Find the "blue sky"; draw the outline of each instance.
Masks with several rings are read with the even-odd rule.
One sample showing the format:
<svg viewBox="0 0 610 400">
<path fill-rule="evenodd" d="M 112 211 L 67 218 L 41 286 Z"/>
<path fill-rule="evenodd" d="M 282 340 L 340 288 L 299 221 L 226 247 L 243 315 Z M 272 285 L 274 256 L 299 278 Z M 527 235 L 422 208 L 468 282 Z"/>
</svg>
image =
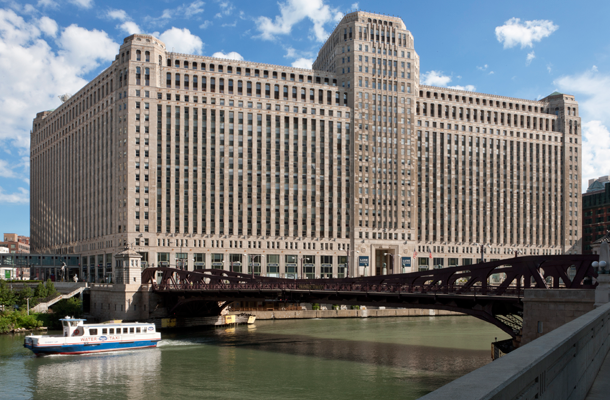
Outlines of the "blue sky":
<svg viewBox="0 0 610 400">
<path fill-rule="evenodd" d="M 111 63 L 124 37 L 137 32 L 157 35 L 173 51 L 309 68 L 324 40 L 344 14 L 357 9 L 401 17 L 415 38 L 415 47 L 421 58 L 422 83 L 458 87 L 479 92 L 531 99 L 541 98 L 556 90 L 575 95 L 579 102 L 583 126 L 583 182 L 610 173 L 610 1 L 554 2 L 514 1 L 502 2 L 476 1 L 455 2 L 300 0 L 260 1 L 196 1 L 150 0 L 146 2 L 72 0 L 0 1 L 0 178 L 0 231 L 29 235 L 29 131 L 36 112 L 54 108 L 60 104 L 59 95 L 76 91 Z"/>
</svg>

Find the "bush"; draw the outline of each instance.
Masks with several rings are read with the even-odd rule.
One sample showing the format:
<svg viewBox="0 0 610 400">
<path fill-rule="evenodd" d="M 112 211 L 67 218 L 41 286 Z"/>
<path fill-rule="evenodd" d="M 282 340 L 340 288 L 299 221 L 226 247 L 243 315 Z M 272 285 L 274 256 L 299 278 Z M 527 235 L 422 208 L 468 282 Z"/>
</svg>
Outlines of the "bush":
<svg viewBox="0 0 610 400">
<path fill-rule="evenodd" d="M 320 310 L 320 305 L 317 303 L 313 303 L 312 306 L 312 310 Z"/>
<path fill-rule="evenodd" d="M 7 333 L 13 331 L 14 329 L 21 328 L 31 329 L 38 328 L 43 326 L 43 322 L 38 319 L 36 314 L 31 315 L 27 315 L 24 311 L 7 311 L 0 314 L 0 333 Z"/>
<path fill-rule="evenodd" d="M 333 306 L 332 304 L 332 309 L 335 310 L 339 310 L 339 305 L 334 304 Z"/>
<path fill-rule="evenodd" d="M 37 286 L 34 292 L 34 296 L 38 298 L 46 298 L 48 295 L 47 290 L 45 286 L 41 281 Z"/>
<path fill-rule="evenodd" d="M 53 282 L 49 279 L 46 282 L 45 287 L 47 292 L 47 296 L 52 296 L 56 294 L 57 292 L 57 291 L 54 286 Z"/>
<path fill-rule="evenodd" d="M 358 305 L 352 305 L 352 309 L 355 310 L 359 310 L 360 308 L 360 306 Z"/>
<path fill-rule="evenodd" d="M 52 329 L 61 329 L 61 324 L 59 320 L 60 318 L 64 318 L 66 316 L 71 316 L 75 318 L 80 318 L 82 314 L 82 304 L 81 300 L 75 297 L 70 298 L 61 300 L 55 304 L 51 308 L 52 312 L 49 316 L 49 322 L 47 326 Z"/>
<path fill-rule="evenodd" d="M 8 286 L 4 280 L 0 280 L 0 305 L 3 305 L 5 309 L 11 307 L 15 304 L 16 297 L 14 291 Z"/>
</svg>

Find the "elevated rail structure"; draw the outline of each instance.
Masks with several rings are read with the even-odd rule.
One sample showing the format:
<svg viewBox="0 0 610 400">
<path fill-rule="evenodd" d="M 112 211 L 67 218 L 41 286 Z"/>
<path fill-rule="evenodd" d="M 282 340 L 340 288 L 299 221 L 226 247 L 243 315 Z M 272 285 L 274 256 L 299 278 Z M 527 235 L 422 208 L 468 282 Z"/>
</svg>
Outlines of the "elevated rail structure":
<svg viewBox="0 0 610 400">
<path fill-rule="evenodd" d="M 493 324 L 514 337 L 522 326 L 524 289 L 540 288 L 594 289 L 598 284 L 592 280 L 598 276 L 591 264 L 599 259 L 597 255 L 549 255 L 545 256 L 527 256 L 457 267 L 400 274 L 338 279 L 293 279 L 273 278 L 214 269 L 189 271 L 172 268 L 148 268 L 143 271 L 142 283 L 152 284 L 155 292 L 168 295 L 171 313 L 182 314 L 193 311 L 193 303 L 225 301 L 225 306 L 234 301 L 270 301 L 299 302 L 437 309 L 453 311 L 468 314 Z"/>
</svg>

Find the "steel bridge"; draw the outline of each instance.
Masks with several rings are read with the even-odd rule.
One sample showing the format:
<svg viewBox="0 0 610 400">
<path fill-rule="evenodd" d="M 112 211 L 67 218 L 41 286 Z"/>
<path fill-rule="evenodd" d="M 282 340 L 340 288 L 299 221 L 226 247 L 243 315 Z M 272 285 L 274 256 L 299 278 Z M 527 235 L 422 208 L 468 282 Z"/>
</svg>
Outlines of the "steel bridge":
<svg viewBox="0 0 610 400">
<path fill-rule="evenodd" d="M 522 326 L 524 289 L 534 288 L 543 289 L 595 289 L 597 283 L 592 280 L 598 276 L 591 263 L 598 260 L 598 255 L 548 255 L 544 256 L 527 256 L 456 267 L 402 274 L 336 279 L 287 279 L 266 277 L 214 269 L 189 271 L 171 268 L 146 268 L 142 274 L 142 284 L 152 284 L 154 292 L 165 295 L 171 314 L 191 313 L 195 302 L 225 302 L 224 307 L 235 301 L 269 301 L 378 306 L 448 310 L 470 315 L 493 324 L 514 337 Z"/>
</svg>

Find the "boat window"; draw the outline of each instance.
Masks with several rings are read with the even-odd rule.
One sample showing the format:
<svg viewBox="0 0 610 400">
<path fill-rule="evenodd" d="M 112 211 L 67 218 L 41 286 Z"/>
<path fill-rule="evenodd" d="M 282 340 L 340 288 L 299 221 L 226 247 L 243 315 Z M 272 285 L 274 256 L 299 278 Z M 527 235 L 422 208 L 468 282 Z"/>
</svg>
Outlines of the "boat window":
<svg viewBox="0 0 610 400">
<path fill-rule="evenodd" d="M 141 333 L 141 328 L 139 327 L 136 328 L 136 333 Z"/>
<path fill-rule="evenodd" d="M 136 332 L 134 331 L 134 327 L 131 327 L 130 329 L 130 333 L 134 334 L 132 333 Z"/>
<path fill-rule="evenodd" d="M 121 333 L 126 334 L 128 333 L 128 328 L 123 328 L 123 332 Z"/>
<path fill-rule="evenodd" d="M 89 329 L 89 334 L 92 335 L 97 335 L 97 329 Z"/>
<path fill-rule="evenodd" d="M 107 334 L 108 332 L 106 331 L 109 331 L 105 328 L 102 329 L 102 334 Z"/>
<path fill-rule="evenodd" d="M 71 321 L 70 324 L 71 326 L 75 326 L 74 327 L 78 325 L 78 321 Z"/>
<path fill-rule="evenodd" d="M 109 332 L 110 334 L 114 334 L 114 328 L 109 328 Z"/>
</svg>

